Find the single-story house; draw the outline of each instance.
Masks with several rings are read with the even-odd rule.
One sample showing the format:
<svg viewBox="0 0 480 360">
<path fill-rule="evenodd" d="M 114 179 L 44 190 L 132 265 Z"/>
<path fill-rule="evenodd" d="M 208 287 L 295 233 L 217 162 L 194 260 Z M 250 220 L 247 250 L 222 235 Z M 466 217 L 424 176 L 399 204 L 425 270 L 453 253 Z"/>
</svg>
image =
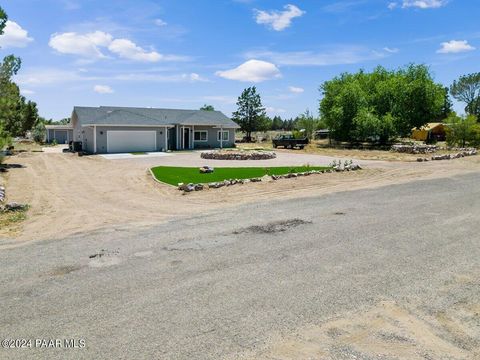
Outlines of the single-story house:
<svg viewBox="0 0 480 360">
<path fill-rule="evenodd" d="M 412 129 L 412 138 L 419 141 L 435 140 L 440 141 L 444 141 L 446 138 L 446 124 L 435 122 L 425 124 L 425 125 L 420 128 L 416 128 Z"/>
<path fill-rule="evenodd" d="M 59 144 L 67 144 L 71 141 L 73 141 L 73 129 L 71 125 L 46 125 L 46 139 L 45 139 L 47 143 L 51 143 L 55 141 Z"/>
<path fill-rule="evenodd" d="M 100 153 L 147 152 L 204 148 L 218 148 L 233 147 L 235 142 L 235 131 L 239 126 L 220 111 L 189 110 L 100 106 L 101 107 L 74 107 L 70 125 L 73 130 L 73 141 L 82 143 L 82 150 L 91 153 Z"/>
</svg>

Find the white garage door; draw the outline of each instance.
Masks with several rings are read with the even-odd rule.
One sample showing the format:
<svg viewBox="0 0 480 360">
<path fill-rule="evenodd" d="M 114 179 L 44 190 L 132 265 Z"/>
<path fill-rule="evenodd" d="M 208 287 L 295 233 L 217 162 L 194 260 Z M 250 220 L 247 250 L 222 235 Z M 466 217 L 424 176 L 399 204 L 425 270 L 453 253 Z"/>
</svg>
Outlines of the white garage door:
<svg viewBox="0 0 480 360">
<path fill-rule="evenodd" d="M 107 152 L 112 153 L 142 152 L 156 151 L 156 131 L 127 131 L 113 130 L 111 131 L 107 131 Z"/>
</svg>

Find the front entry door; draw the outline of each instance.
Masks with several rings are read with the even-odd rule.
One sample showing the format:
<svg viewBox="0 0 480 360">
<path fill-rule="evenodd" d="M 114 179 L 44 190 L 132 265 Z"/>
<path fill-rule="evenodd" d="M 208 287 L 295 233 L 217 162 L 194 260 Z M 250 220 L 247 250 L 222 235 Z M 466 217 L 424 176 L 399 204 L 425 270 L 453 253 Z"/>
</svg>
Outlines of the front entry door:
<svg viewBox="0 0 480 360">
<path fill-rule="evenodd" d="M 168 150 L 176 150 L 176 138 L 177 140 L 176 133 L 176 129 L 173 127 L 168 129 Z"/>
<path fill-rule="evenodd" d="M 189 149 L 190 147 L 190 129 L 188 128 L 184 128 L 183 141 L 184 139 L 183 145 L 183 149 Z"/>
</svg>

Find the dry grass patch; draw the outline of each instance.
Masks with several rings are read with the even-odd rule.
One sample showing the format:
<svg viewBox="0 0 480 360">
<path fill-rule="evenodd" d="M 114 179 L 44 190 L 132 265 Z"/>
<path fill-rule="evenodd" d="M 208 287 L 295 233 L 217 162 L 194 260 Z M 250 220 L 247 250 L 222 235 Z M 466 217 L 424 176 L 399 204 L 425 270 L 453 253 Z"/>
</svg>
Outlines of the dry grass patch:
<svg viewBox="0 0 480 360">
<path fill-rule="evenodd" d="M 345 149 L 328 147 L 328 140 L 315 140 L 310 142 L 303 150 L 297 149 L 274 149 L 274 151 L 279 152 L 285 151 L 299 153 L 314 154 L 339 158 L 349 158 L 361 160 L 376 160 L 389 161 L 412 162 L 416 162 L 418 157 L 431 157 L 432 154 L 414 154 L 398 153 L 387 150 L 352 149 Z M 265 141 L 267 142 L 255 143 L 241 143 L 236 145 L 240 149 L 254 149 L 273 150 L 271 141 Z M 455 153 L 455 151 L 443 150 L 439 150 L 434 154 L 440 154 Z M 440 143 L 438 147 L 444 147 L 445 143 Z"/>
<path fill-rule="evenodd" d="M 23 221 L 27 219 L 27 209 L 22 211 L 6 212 L 0 212 L 0 229 L 1 229 L 0 233 L 5 234 L 14 234 L 18 231 L 20 226 Z"/>
<path fill-rule="evenodd" d="M 20 142 L 15 142 L 13 143 L 14 149 L 14 151 L 21 152 L 41 152 L 42 150 L 42 145 L 32 141 L 18 141 Z"/>
</svg>

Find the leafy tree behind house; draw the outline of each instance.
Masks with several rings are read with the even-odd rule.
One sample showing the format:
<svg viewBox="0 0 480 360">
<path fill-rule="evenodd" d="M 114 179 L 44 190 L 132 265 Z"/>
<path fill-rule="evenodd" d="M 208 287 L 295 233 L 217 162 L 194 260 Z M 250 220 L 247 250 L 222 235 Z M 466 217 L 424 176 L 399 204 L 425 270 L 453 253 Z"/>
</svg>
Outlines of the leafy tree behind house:
<svg viewBox="0 0 480 360">
<path fill-rule="evenodd" d="M 46 125 L 65 125 L 69 124 L 71 119 L 69 118 L 64 118 L 60 120 L 56 121 L 52 119 L 45 119 L 39 116 L 38 121 L 43 123 Z"/>
<path fill-rule="evenodd" d="M 200 108 L 200 110 L 207 111 L 215 111 L 215 110 L 214 106 L 205 104 Z"/>
<path fill-rule="evenodd" d="M 408 136 L 412 128 L 422 126 L 428 122 L 440 118 L 445 102 L 445 91 L 442 85 L 435 83 L 427 67 L 423 65 L 410 65 L 405 68 L 394 71 L 389 71 L 382 67 L 378 67 L 371 73 L 360 71 L 354 74 L 344 73 L 325 83 L 320 87 L 323 97 L 320 103 L 320 113 L 322 119 L 330 130 L 332 138 L 336 140 L 353 142 L 358 141 L 387 142 L 398 136 Z"/>
<path fill-rule="evenodd" d="M 266 121 L 265 122 L 266 114 L 265 109 L 262 104 L 260 95 L 258 94 L 255 86 L 244 89 L 237 102 L 238 109 L 232 115 L 232 120 L 236 122 L 240 127 L 242 131 L 246 133 L 246 140 L 251 142 L 251 133 L 257 131 L 261 131 L 264 129 Z"/>
<path fill-rule="evenodd" d="M 470 115 L 475 115 L 478 119 L 480 116 L 480 73 L 475 73 L 462 76 L 457 80 L 454 81 L 450 88 L 450 92 L 455 99 L 466 104 L 465 112 Z"/>
<path fill-rule="evenodd" d="M 303 131 L 303 135 L 307 137 L 308 139 L 312 139 L 316 130 L 319 128 L 319 123 L 318 119 L 314 117 L 312 113 L 307 109 L 307 110 L 296 119 L 295 124 L 295 129 L 299 131 Z"/>
</svg>

